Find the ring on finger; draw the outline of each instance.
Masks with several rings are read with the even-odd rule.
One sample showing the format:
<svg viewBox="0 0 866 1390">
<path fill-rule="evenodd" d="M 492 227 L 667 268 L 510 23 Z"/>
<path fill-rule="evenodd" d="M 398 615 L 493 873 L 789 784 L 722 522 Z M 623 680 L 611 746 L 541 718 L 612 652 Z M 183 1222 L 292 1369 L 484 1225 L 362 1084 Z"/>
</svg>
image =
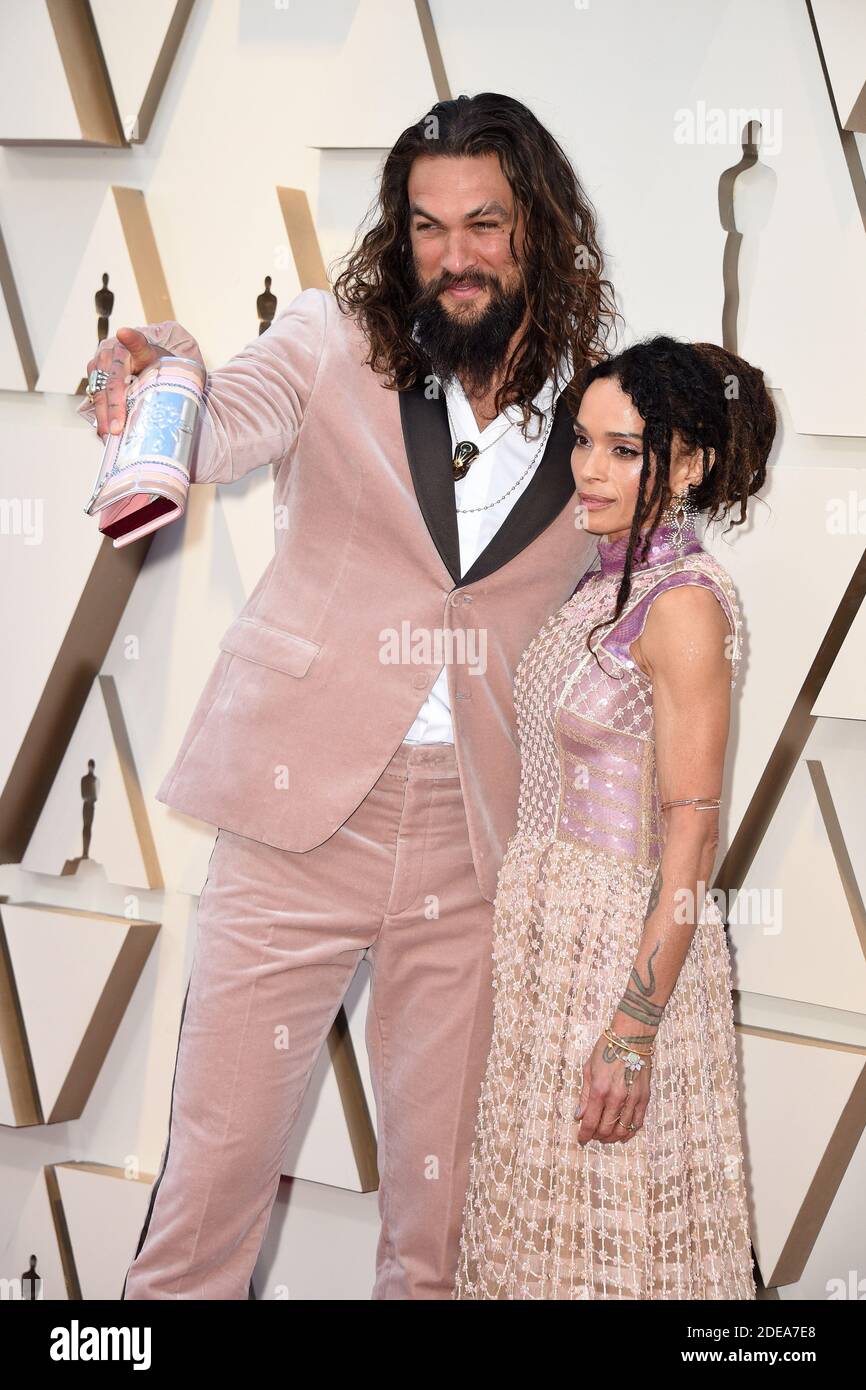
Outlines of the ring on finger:
<svg viewBox="0 0 866 1390">
<path fill-rule="evenodd" d="M 109 378 L 109 374 L 104 369 L 94 368 L 90 373 L 87 380 L 86 394 L 91 401 L 96 393 L 103 390 Z"/>
</svg>

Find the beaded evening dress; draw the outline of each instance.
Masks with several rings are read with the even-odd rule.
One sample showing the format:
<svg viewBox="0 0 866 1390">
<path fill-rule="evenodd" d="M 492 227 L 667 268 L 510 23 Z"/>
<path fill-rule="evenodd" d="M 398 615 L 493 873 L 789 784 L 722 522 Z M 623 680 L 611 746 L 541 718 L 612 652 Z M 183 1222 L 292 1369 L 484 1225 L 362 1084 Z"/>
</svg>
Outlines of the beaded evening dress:
<svg viewBox="0 0 866 1390">
<path fill-rule="evenodd" d="M 701 584 L 716 595 L 730 623 L 731 684 L 737 683 L 742 623 L 732 580 L 689 527 L 680 545 L 670 524 L 659 524 L 646 558 L 633 563 L 631 593 L 619 621 L 592 637 L 601 667 L 585 646 L 589 630 L 613 613 L 628 541 L 599 538 L 599 564 L 584 575 L 570 600 L 549 618 L 525 651 L 515 674 L 514 696 L 522 764 L 517 826 L 504 855 L 495 899 L 493 962 L 495 991 L 493 1037 L 480 1097 L 453 1297 L 459 1299 L 755 1299 L 740 1126 L 730 962 L 723 920 L 709 894 L 655 1041 L 649 1104 L 642 1129 L 627 1143 L 576 1142 L 584 1064 L 622 996 L 638 951 L 649 897 L 661 855 L 661 815 L 655 768 L 651 681 L 632 659 L 629 646 L 642 631 L 653 599 L 678 583 Z"/>
</svg>

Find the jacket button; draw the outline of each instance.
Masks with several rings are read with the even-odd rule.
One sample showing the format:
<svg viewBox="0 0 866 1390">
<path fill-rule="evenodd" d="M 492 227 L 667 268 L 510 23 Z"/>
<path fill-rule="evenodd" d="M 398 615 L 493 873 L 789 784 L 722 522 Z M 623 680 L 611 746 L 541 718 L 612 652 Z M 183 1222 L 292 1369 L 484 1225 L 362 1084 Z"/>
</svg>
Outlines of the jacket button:
<svg viewBox="0 0 866 1390">
<path fill-rule="evenodd" d="M 418 689 L 425 688 L 428 683 L 428 677 L 426 673 L 422 673 L 418 672 L 413 677 L 413 686 Z"/>
</svg>

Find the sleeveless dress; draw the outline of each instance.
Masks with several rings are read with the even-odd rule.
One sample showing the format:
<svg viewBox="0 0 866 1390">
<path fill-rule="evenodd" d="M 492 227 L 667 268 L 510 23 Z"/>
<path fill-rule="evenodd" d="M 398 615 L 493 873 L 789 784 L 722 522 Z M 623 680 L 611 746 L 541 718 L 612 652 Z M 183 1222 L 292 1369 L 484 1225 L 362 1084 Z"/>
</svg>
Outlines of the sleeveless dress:
<svg viewBox="0 0 866 1390">
<path fill-rule="evenodd" d="M 740 1126 L 730 961 L 723 919 L 709 893 L 655 1040 L 649 1103 L 641 1130 L 626 1143 L 576 1142 L 584 1065 L 624 991 L 639 948 L 649 897 L 661 855 L 661 817 L 654 756 L 652 683 L 628 652 L 658 594 L 680 583 L 709 587 L 728 617 L 732 687 L 737 679 L 741 650 L 741 616 L 731 579 L 689 528 L 681 545 L 669 525 L 660 524 L 645 558 L 633 563 L 631 593 L 617 625 L 598 630 L 591 640 L 604 671 L 585 647 L 588 632 L 614 611 L 628 540 L 598 539 L 599 567 L 586 572 L 569 601 L 549 618 L 527 648 L 515 673 L 514 698 L 522 763 L 517 823 L 500 868 L 494 911 L 494 1014 L 492 1043 L 480 1095 L 453 1297 L 459 1299 L 755 1299 Z"/>
</svg>

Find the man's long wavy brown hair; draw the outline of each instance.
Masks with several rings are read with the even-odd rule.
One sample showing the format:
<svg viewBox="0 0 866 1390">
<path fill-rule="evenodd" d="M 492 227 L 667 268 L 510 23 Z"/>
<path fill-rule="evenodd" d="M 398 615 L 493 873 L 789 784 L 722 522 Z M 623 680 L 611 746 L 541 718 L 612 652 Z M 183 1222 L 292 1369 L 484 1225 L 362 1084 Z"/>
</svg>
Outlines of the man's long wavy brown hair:
<svg viewBox="0 0 866 1390">
<path fill-rule="evenodd" d="M 521 276 L 529 312 L 528 327 L 513 354 L 495 400 L 497 412 L 514 403 L 522 409 L 524 428 L 538 411 L 531 403 L 547 379 L 556 375 L 565 349 L 570 349 L 575 376 L 605 356 L 604 345 L 616 313 L 611 283 L 603 277 L 603 257 L 597 241 L 596 214 L 562 148 L 526 106 L 509 96 L 488 92 L 435 103 L 429 112 L 402 133 L 385 160 L 379 191 L 351 251 L 336 264 L 343 267 L 332 285 L 341 310 L 356 316 L 370 344 L 367 362 L 391 389 L 403 390 L 420 383 L 430 369 L 413 338 L 410 305 L 415 295 L 407 186 L 411 167 L 417 156 L 460 157 L 496 154 L 514 197 L 515 215 L 510 238 L 511 251 Z M 518 257 L 514 240 L 518 207 L 524 217 L 524 248 Z M 576 412 L 579 400 L 573 380 L 562 385 L 565 402 Z"/>
</svg>

